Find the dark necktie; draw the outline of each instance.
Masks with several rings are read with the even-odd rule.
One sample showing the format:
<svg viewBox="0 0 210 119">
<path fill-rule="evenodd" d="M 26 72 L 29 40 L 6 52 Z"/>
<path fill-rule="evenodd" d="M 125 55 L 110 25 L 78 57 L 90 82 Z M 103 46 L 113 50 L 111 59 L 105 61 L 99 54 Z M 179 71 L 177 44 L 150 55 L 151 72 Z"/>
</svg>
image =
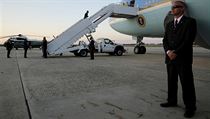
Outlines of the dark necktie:
<svg viewBox="0 0 210 119">
<path fill-rule="evenodd" d="M 178 20 L 175 20 L 175 25 L 174 23 L 175 28 L 176 28 L 178 24 Z"/>
</svg>

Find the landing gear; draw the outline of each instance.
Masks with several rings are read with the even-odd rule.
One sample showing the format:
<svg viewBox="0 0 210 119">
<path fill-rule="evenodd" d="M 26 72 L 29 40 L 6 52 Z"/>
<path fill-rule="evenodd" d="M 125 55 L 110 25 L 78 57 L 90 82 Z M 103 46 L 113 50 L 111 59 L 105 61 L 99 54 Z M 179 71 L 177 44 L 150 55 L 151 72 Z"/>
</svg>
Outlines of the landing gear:
<svg viewBox="0 0 210 119">
<path fill-rule="evenodd" d="M 145 54 L 146 52 L 146 46 L 145 48 L 143 41 L 142 43 L 143 37 L 139 37 L 138 35 L 137 39 L 137 43 L 135 47 L 134 48 L 134 53 L 137 54 Z"/>
<path fill-rule="evenodd" d="M 137 54 L 145 54 L 146 53 L 146 49 L 145 46 L 138 46 L 138 45 L 134 47 L 134 53 Z"/>
</svg>

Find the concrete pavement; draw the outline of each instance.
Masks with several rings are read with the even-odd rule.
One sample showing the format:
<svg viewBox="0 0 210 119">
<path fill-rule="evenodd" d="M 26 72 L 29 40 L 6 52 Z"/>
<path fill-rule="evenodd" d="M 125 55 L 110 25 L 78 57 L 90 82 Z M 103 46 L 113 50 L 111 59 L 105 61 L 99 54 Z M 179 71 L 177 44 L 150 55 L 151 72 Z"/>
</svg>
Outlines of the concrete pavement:
<svg viewBox="0 0 210 119">
<path fill-rule="evenodd" d="M 41 50 L 37 49 L 29 50 L 27 59 L 23 58 L 23 50 L 12 50 L 11 57 L 13 58 L 7 59 L 5 48 L 0 47 L 0 119 L 29 119 L 29 114 L 31 114 L 32 119 L 183 119 L 184 107 L 181 94 L 181 88 L 179 84 L 179 106 L 175 108 L 162 108 L 158 105 L 162 102 L 165 102 L 167 94 L 167 88 L 166 71 L 164 61 L 163 49 L 156 47 L 147 48 L 147 54 L 143 55 L 134 55 L 132 47 L 124 56 L 119 57 L 115 56 L 111 56 L 104 54 L 98 54 L 95 56 L 95 60 L 89 60 L 89 57 L 76 57 L 72 54 L 68 53 L 61 57 L 51 57 L 44 60 L 41 56 Z M 210 119 L 210 51 L 202 48 L 194 48 L 194 63 L 193 67 L 197 97 L 197 105 L 198 109 L 194 119 Z M 28 102 L 28 110 L 27 107 L 26 102 Z"/>
</svg>

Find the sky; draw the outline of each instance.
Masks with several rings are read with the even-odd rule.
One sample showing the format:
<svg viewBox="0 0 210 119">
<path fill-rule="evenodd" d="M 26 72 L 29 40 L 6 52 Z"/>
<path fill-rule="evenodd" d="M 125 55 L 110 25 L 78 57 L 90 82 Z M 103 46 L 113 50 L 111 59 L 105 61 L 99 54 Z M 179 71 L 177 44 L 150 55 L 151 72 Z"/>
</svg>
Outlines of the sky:
<svg viewBox="0 0 210 119">
<path fill-rule="evenodd" d="M 82 19 L 86 10 L 89 10 L 89 16 L 93 15 L 103 7 L 112 3 L 117 3 L 121 0 L 0 0 L 0 36 L 5 36 L 10 35 L 21 34 L 45 36 L 49 36 L 50 38 L 48 40 L 53 36 L 57 36 L 79 20 Z M 134 43 L 137 41 L 132 40 L 132 36 L 125 35 L 117 32 L 112 29 L 109 24 L 109 18 L 99 25 L 96 31 L 93 35 L 95 39 L 102 37 L 110 38 L 116 42 L 123 43 Z M 160 42 L 160 40 L 147 38 L 143 42 L 149 43 L 153 43 Z"/>
</svg>

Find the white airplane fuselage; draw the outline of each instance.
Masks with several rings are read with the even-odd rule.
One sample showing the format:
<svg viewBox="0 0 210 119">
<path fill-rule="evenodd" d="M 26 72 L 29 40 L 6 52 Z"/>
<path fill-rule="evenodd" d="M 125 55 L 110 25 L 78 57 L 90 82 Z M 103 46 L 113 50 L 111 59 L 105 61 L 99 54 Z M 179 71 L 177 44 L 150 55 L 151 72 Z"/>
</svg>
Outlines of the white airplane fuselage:
<svg viewBox="0 0 210 119">
<path fill-rule="evenodd" d="M 165 1 L 143 9 L 140 9 L 137 17 L 131 19 L 121 18 L 111 18 L 110 22 L 110 26 L 115 30 L 121 33 L 133 36 L 148 37 L 163 37 L 164 35 L 164 26 L 167 14 L 171 11 L 171 4 L 172 6 L 171 0 L 166 0 L 168 1 Z M 188 7 L 188 15 L 196 19 L 197 21 L 198 35 L 197 33 L 196 43 L 201 46 L 210 49 L 210 13 L 209 15 L 210 9 L 210 0 L 201 0 L 203 1 L 195 0 L 185 0 L 186 3 Z"/>
</svg>

